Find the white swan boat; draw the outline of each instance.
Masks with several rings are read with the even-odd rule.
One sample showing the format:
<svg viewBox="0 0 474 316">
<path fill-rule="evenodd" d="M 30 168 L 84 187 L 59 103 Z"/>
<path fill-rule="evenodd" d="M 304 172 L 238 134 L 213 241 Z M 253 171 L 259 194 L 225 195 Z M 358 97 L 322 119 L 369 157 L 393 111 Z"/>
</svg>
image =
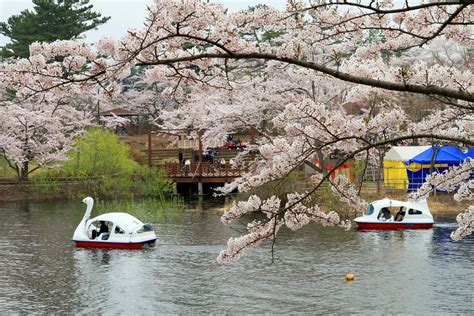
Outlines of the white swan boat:
<svg viewBox="0 0 474 316">
<path fill-rule="evenodd" d="M 426 199 L 418 202 L 407 202 L 394 200 L 386 198 L 384 199 L 375 201 L 369 204 L 367 212 L 363 216 L 355 218 L 354 220 L 357 224 L 359 229 L 365 230 L 380 229 L 385 230 L 408 229 L 427 229 L 433 227 L 433 217 L 429 209 L 428 204 Z"/>
<path fill-rule="evenodd" d="M 94 202 L 91 197 L 86 197 L 83 201 L 87 206 L 84 216 L 74 232 L 73 240 L 78 247 L 114 248 L 127 249 L 140 249 L 146 247 L 155 245 L 157 238 L 151 224 L 145 224 L 133 216 L 127 213 L 115 212 L 103 214 L 91 219 L 90 218 Z"/>
</svg>

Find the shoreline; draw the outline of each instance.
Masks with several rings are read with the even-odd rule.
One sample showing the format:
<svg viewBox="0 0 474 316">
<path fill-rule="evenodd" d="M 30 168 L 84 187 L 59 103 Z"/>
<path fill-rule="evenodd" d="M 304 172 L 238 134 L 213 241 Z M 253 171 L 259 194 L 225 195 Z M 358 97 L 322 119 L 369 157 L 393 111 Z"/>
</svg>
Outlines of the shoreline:
<svg viewBox="0 0 474 316">
<path fill-rule="evenodd" d="M 53 192 L 41 193 L 41 189 L 32 185 L 20 184 L 0 186 L 0 203 L 19 202 L 24 201 L 41 202 L 70 199 L 75 199 L 74 195 L 80 194 L 79 192 L 84 191 L 85 186 L 80 184 L 72 188 L 69 186 L 59 187 L 59 191 Z M 452 194 L 444 193 L 437 193 L 437 195 L 428 197 L 428 203 L 430 211 L 433 215 L 456 215 L 464 211 L 469 207 L 470 203 L 466 202 L 458 202 L 454 201 Z M 368 202 L 388 197 L 393 199 L 404 200 L 408 198 L 407 193 L 397 192 L 384 192 L 378 195 L 371 192 L 366 192 L 365 196 Z M 223 213 L 232 205 L 229 203 L 217 209 Z M 320 204 L 322 210 L 329 212 L 330 208 L 324 202 Z M 342 210 L 338 212 L 344 216 L 354 215 L 354 211 L 346 212 Z M 124 196 L 119 198 L 120 200 L 128 198 Z M 100 198 L 108 199 L 106 196 Z"/>
</svg>

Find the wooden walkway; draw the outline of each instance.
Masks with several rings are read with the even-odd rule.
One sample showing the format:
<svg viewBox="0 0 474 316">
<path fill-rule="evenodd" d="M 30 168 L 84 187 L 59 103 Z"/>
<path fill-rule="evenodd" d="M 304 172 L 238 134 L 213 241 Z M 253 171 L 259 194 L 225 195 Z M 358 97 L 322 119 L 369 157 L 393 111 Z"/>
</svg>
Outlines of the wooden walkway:
<svg viewBox="0 0 474 316">
<path fill-rule="evenodd" d="M 220 185 L 231 182 L 236 178 L 244 174 L 246 170 L 239 168 L 234 168 L 229 164 L 230 160 L 236 157 L 242 151 L 235 149 L 228 149 L 224 147 L 219 147 L 219 154 L 214 157 L 214 162 L 206 161 L 201 142 L 199 144 L 199 148 L 166 148 L 167 140 L 165 137 L 158 137 L 159 133 L 153 131 L 148 133 L 147 137 L 121 137 L 121 139 L 135 149 L 134 154 L 134 159 L 141 164 L 156 167 L 163 169 L 171 180 L 182 188 L 197 185 L 199 194 L 202 194 L 204 186 Z M 192 161 L 191 165 L 179 164 L 179 158 Z M 250 155 L 244 159 L 249 162 L 254 159 L 254 155 Z M 221 164 L 216 161 L 225 160 L 226 164 Z"/>
</svg>

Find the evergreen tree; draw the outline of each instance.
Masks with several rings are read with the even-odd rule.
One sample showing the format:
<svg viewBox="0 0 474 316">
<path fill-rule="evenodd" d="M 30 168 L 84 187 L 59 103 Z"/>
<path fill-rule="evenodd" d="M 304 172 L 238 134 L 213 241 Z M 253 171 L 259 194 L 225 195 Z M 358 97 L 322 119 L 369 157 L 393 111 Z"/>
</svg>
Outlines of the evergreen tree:
<svg viewBox="0 0 474 316">
<path fill-rule="evenodd" d="M 35 5 L 33 11 L 27 10 L 22 11 L 19 15 L 14 15 L 9 18 L 7 22 L 0 22 L 0 33 L 5 36 L 11 38 L 11 43 L 6 44 L 0 51 L 0 56 L 5 57 L 21 57 L 25 58 L 29 57 L 29 45 L 34 42 L 52 42 L 58 40 L 67 40 L 79 38 L 81 34 L 98 26 L 107 22 L 111 17 L 104 17 L 99 13 L 92 11 L 93 5 L 89 4 L 89 0 L 32 0 Z"/>
</svg>

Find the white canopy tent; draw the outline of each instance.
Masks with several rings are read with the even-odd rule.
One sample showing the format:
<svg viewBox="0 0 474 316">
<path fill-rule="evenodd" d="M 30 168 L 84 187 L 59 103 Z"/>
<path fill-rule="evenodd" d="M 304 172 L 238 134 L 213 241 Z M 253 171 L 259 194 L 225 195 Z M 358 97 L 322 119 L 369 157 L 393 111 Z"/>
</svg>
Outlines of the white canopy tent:
<svg viewBox="0 0 474 316">
<path fill-rule="evenodd" d="M 387 152 L 384 158 L 384 185 L 388 187 L 400 189 L 408 189 L 408 179 L 406 170 L 406 166 L 405 162 L 409 160 L 432 147 L 430 146 L 394 146 Z"/>
<path fill-rule="evenodd" d="M 394 146 L 385 154 L 384 161 L 406 161 L 414 157 L 423 152 L 431 147 L 432 146 Z"/>
</svg>

